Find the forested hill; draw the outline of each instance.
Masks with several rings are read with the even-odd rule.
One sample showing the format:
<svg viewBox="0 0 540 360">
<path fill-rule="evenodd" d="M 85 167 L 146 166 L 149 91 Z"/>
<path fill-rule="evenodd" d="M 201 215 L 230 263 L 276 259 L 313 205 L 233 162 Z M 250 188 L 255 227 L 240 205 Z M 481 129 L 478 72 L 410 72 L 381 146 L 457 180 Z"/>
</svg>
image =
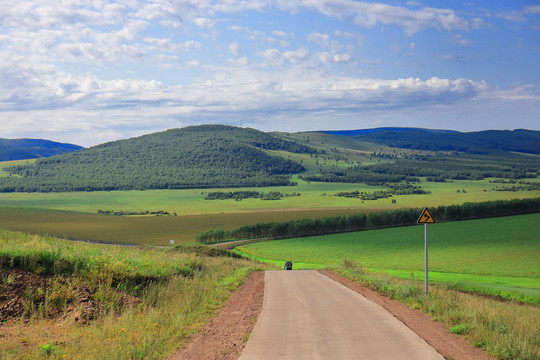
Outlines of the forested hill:
<svg viewBox="0 0 540 360">
<path fill-rule="evenodd" d="M 103 190 L 158 189 L 290 185 L 290 173 L 297 173 L 304 170 L 302 165 L 270 154 L 267 150 L 278 150 L 296 153 L 312 153 L 316 151 L 311 148 L 291 141 L 284 140 L 260 131 L 221 125 L 203 125 L 169 130 L 135 138 L 107 143 L 76 152 L 39 160 L 30 165 L 16 166 L 6 169 L 13 175 L 0 181 L 0 191 L 86 191 Z"/>
<path fill-rule="evenodd" d="M 0 139 L 0 161 L 6 161 L 30 159 L 46 157 L 71 152 L 82 149 L 81 146 L 39 139 Z"/>
<path fill-rule="evenodd" d="M 477 154 L 486 154 L 504 151 L 509 151 L 536 154 L 540 154 L 540 131 L 526 130 L 491 130 L 475 132 L 459 132 L 453 131 L 407 128 L 380 128 L 378 129 L 339 131 L 324 131 L 331 134 L 352 137 L 357 140 L 382 144 L 392 147 L 436 151 L 456 151 Z"/>
</svg>

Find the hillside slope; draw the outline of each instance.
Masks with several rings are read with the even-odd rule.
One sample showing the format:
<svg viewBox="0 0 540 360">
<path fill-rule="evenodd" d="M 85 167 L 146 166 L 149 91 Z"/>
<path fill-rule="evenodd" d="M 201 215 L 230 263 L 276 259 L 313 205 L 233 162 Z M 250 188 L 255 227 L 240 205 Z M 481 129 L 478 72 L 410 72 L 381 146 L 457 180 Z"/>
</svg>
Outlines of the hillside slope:
<svg viewBox="0 0 540 360">
<path fill-rule="evenodd" d="M 0 183 L 0 191 L 89 191 L 100 190 L 163 189 L 253 186 L 290 185 L 289 174 L 301 172 L 303 168 L 300 164 L 270 154 L 265 150 L 278 150 L 296 153 L 310 153 L 315 151 L 309 147 L 281 139 L 257 130 L 218 125 L 203 125 L 165 131 L 135 138 L 107 143 L 77 152 L 38 160 L 35 164 L 11 167 L 11 172 L 23 178 L 10 177 L 2 179 Z"/>
<path fill-rule="evenodd" d="M 21 160 L 47 157 L 75 151 L 83 149 L 83 147 L 76 145 L 39 139 L 0 139 L 0 161 L 6 161 Z"/>
</svg>

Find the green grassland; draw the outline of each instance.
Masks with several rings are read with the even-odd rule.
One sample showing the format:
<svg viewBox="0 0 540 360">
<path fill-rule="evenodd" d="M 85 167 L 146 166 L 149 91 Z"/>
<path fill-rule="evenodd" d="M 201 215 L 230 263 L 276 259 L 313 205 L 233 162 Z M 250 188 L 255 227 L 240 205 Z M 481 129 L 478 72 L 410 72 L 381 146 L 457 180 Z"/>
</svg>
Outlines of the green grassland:
<svg viewBox="0 0 540 360">
<path fill-rule="evenodd" d="M 363 202 L 357 199 L 331 196 L 339 192 L 361 191 L 372 192 L 386 189 L 382 186 L 371 186 L 361 184 L 306 182 L 293 175 L 293 181 L 297 182 L 298 186 L 234 188 L 218 188 L 199 190 L 168 190 L 75 192 L 59 193 L 0 193 L 0 207 L 48 209 L 95 213 L 99 210 L 128 210 L 132 211 L 163 210 L 181 215 L 221 213 L 237 213 L 270 210 L 275 211 L 349 208 L 362 211 L 431 206 L 447 205 L 494 200 L 504 200 L 536 197 L 540 196 L 540 190 L 512 192 L 492 191 L 498 184 L 490 183 L 488 179 L 478 181 L 464 180 L 442 183 L 422 181 L 419 186 L 432 193 L 421 195 L 398 195 L 391 198 L 397 201 L 394 205 L 390 199 Z M 299 197 L 286 197 L 276 201 L 262 201 L 258 199 L 245 199 L 241 201 L 227 200 L 204 200 L 206 193 L 214 191 L 256 191 L 263 192 L 278 191 L 284 194 L 301 193 Z M 540 179 L 529 179 L 528 181 L 540 182 Z"/>
<path fill-rule="evenodd" d="M 540 237 L 540 214 L 526 215 L 436 224 L 429 225 L 429 268 L 432 281 L 451 283 L 459 283 L 469 286 L 479 286 L 492 285 L 508 288 L 529 289 L 524 291 L 540 298 Z M 423 278 L 424 260 L 423 226 L 408 227 L 291 239 L 270 241 L 240 246 L 237 250 L 260 259 L 267 259 L 279 262 L 289 260 L 302 267 L 320 267 L 342 264 L 345 257 L 364 267 L 379 270 L 383 270 L 404 278 L 409 278 L 412 272 L 416 278 Z"/>
</svg>

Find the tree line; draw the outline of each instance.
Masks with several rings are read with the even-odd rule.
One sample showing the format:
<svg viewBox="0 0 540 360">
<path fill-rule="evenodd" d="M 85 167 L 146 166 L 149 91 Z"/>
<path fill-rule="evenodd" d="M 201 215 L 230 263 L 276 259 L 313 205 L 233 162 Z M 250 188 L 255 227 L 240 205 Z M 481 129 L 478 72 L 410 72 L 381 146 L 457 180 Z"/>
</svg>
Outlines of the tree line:
<svg viewBox="0 0 540 360">
<path fill-rule="evenodd" d="M 339 197 L 356 198 L 362 200 L 374 200 L 392 197 L 394 195 L 408 195 L 423 194 L 427 194 L 432 193 L 423 189 L 419 186 L 406 183 L 407 184 L 383 184 L 383 185 L 391 188 L 388 190 L 382 190 L 371 192 L 362 192 L 358 190 L 354 191 L 344 192 L 339 192 L 333 195 Z"/>
<path fill-rule="evenodd" d="M 265 192 L 251 191 L 241 191 L 227 192 L 218 191 L 214 192 L 208 192 L 204 200 L 224 200 L 233 199 L 236 201 L 240 201 L 243 199 L 251 198 L 263 200 L 279 200 L 284 197 L 300 196 L 302 194 L 296 192 L 284 194 L 280 192 L 276 191 Z"/>
<path fill-rule="evenodd" d="M 369 165 L 357 165 L 344 169 L 321 169 L 320 173 L 301 175 L 300 178 L 307 181 L 357 183 L 365 183 L 371 185 L 380 185 L 386 182 L 419 182 L 421 177 L 425 177 L 428 182 L 442 182 L 454 180 L 482 180 L 486 178 L 515 179 L 536 178 L 540 172 L 537 160 L 523 157 L 492 155 L 481 156 L 477 155 L 460 155 L 450 156 L 443 154 L 436 155 L 417 155 L 404 158 L 396 158 L 391 161 Z"/>
<path fill-rule="evenodd" d="M 100 209 L 96 212 L 101 215 L 121 216 L 136 215 L 157 215 L 155 216 L 172 215 L 177 216 L 177 213 L 175 212 L 172 214 L 167 211 L 163 210 L 149 211 L 150 210 L 143 211 L 139 211 L 117 210 L 102 210 Z"/>
<path fill-rule="evenodd" d="M 313 219 L 305 219 L 280 222 L 259 223 L 251 225 L 245 225 L 232 230 L 216 229 L 207 230 L 197 235 L 196 240 L 201 243 L 209 243 L 230 240 L 238 240 L 254 238 L 272 238 L 276 239 L 290 237 L 301 237 L 390 227 L 415 225 L 422 209 L 402 209 L 393 211 L 355 214 L 351 215 Z M 459 205 L 441 206 L 430 208 L 431 213 L 437 221 L 451 221 L 482 218 L 540 212 L 540 198 L 536 198 L 517 200 L 502 200 L 473 203 L 466 203 Z"/>
</svg>

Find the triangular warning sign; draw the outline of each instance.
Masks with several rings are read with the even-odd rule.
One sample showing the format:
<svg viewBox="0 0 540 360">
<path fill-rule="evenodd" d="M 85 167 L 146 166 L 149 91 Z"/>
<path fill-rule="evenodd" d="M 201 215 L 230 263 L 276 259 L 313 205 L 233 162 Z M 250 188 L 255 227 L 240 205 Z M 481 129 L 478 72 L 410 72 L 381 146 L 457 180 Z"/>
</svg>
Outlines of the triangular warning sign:
<svg viewBox="0 0 540 360">
<path fill-rule="evenodd" d="M 421 224 L 436 223 L 435 219 L 434 218 L 427 207 L 425 207 L 417 221 L 417 224 Z"/>
</svg>

